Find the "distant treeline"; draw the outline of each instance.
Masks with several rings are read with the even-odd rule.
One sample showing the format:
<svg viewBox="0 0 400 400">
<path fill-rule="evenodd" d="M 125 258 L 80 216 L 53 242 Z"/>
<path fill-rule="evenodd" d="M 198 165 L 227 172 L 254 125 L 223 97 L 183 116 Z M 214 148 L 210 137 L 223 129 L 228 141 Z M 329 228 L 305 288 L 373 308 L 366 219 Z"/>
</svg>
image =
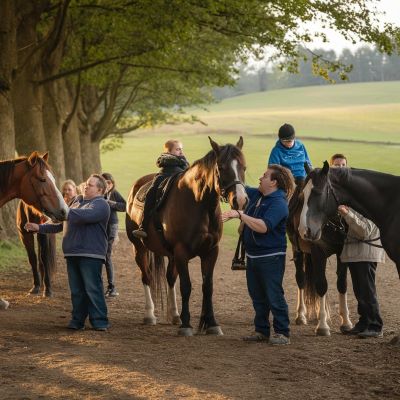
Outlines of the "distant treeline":
<svg viewBox="0 0 400 400">
<path fill-rule="evenodd" d="M 300 61 L 298 67 L 298 73 L 294 74 L 280 69 L 278 65 L 260 67 L 244 65 L 240 67 L 239 75 L 236 84 L 232 87 L 215 88 L 214 92 L 215 99 L 221 99 L 245 94 L 270 90 L 317 85 L 326 85 L 331 83 L 329 81 L 320 76 L 316 76 L 313 72 L 311 62 Z M 328 51 L 320 49 L 313 51 L 325 59 L 331 61 L 339 61 L 347 65 L 352 65 L 352 71 L 348 73 L 347 80 L 342 80 L 336 73 L 331 73 L 330 77 L 338 84 L 361 82 L 390 81 L 400 80 L 400 57 L 396 55 L 389 56 L 381 53 L 374 48 L 366 46 L 358 49 L 354 53 L 348 49 L 344 49 L 339 55 L 333 50 Z"/>
</svg>

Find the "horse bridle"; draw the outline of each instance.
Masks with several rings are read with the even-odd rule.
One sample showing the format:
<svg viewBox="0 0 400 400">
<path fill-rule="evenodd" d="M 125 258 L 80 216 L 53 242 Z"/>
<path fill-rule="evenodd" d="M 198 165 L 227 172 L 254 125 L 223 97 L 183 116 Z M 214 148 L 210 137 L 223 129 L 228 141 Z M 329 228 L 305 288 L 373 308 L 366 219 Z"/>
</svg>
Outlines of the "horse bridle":
<svg viewBox="0 0 400 400">
<path fill-rule="evenodd" d="M 218 179 L 218 182 L 220 190 L 220 196 L 223 201 L 227 203 L 229 200 L 228 201 L 228 196 L 230 191 L 229 189 L 238 184 L 242 185 L 244 188 L 244 184 L 241 181 L 237 180 L 235 180 L 226 185 L 222 187 L 221 187 L 220 183 L 220 179 Z"/>
<path fill-rule="evenodd" d="M 372 243 L 382 238 L 380 236 L 372 239 L 360 239 L 350 236 L 346 231 L 346 229 L 342 221 L 343 217 L 338 213 L 340 218 L 339 219 L 339 224 L 337 224 L 330 219 L 329 218 L 326 224 L 331 226 L 337 231 L 344 236 L 348 238 L 352 239 L 357 242 L 361 242 L 377 248 L 383 248 L 382 245 Z M 327 200 L 328 202 L 330 192 L 331 193 L 336 203 L 336 208 L 338 208 L 340 204 L 339 200 L 335 192 L 329 177 L 327 177 Z"/>
</svg>

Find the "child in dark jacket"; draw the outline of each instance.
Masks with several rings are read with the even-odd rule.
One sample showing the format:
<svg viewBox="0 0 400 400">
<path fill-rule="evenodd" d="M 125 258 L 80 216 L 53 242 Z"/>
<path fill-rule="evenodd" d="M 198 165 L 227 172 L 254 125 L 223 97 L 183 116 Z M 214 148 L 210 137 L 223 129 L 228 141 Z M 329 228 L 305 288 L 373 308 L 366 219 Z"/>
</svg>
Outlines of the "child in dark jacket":
<svg viewBox="0 0 400 400">
<path fill-rule="evenodd" d="M 147 193 L 143 213 L 143 219 L 141 224 L 138 229 L 133 231 L 133 236 L 143 239 L 143 238 L 147 238 L 146 228 L 147 229 L 151 214 L 154 209 L 156 201 L 157 188 L 166 177 L 185 171 L 190 166 L 184 155 L 183 150 L 183 146 L 181 142 L 177 140 L 168 140 L 164 145 L 164 151 L 157 160 L 157 165 L 160 169 L 159 173 L 154 178 L 152 184 Z"/>
<path fill-rule="evenodd" d="M 105 198 L 110 207 L 110 216 L 107 228 L 108 243 L 106 259 L 105 263 L 108 283 L 108 287 L 105 293 L 106 297 L 114 297 L 119 295 L 115 287 L 114 280 L 114 267 L 112 261 L 112 249 L 114 242 L 118 236 L 118 219 L 117 212 L 126 212 L 126 201 L 122 196 L 115 188 L 115 181 L 113 177 L 110 173 L 103 173 L 102 175 L 106 181 L 107 185 L 107 190 L 105 194 Z"/>
</svg>

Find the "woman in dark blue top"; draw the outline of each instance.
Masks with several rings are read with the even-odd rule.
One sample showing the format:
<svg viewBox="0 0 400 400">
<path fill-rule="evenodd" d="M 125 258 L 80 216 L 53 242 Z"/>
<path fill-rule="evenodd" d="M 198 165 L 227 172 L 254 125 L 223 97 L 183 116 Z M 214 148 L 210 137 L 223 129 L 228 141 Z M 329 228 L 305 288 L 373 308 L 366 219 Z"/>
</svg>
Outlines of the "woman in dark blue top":
<svg viewBox="0 0 400 400">
<path fill-rule="evenodd" d="M 267 170 L 260 179 L 259 188 L 245 188 L 250 200 L 246 211 L 230 210 L 221 214 L 223 222 L 233 218 L 239 218 L 244 224 L 243 238 L 247 259 L 247 267 L 246 274 L 248 289 L 255 312 L 254 322 L 256 331 L 253 335 L 244 337 L 245 341 L 268 341 L 272 344 L 290 344 L 290 338 L 288 309 L 282 285 L 285 268 L 286 242 L 286 223 L 288 215 L 288 199 L 292 194 L 294 187 L 293 176 L 287 168 L 274 164 L 269 166 Z M 271 311 L 273 318 L 274 335 L 270 338 L 270 330 L 269 315 Z"/>
<path fill-rule="evenodd" d="M 106 297 L 114 297 L 119 295 L 115 287 L 114 280 L 114 267 L 112 261 L 112 249 L 114 242 L 118 236 L 118 219 L 117 212 L 126 212 L 126 201 L 122 196 L 115 188 L 115 181 L 113 177 L 110 173 L 103 173 L 102 175 L 106 181 L 107 185 L 107 190 L 105 196 L 105 198 L 110 207 L 110 216 L 107 228 L 108 243 L 106 259 L 105 263 L 108 283 L 108 287 L 105 293 Z"/>
</svg>

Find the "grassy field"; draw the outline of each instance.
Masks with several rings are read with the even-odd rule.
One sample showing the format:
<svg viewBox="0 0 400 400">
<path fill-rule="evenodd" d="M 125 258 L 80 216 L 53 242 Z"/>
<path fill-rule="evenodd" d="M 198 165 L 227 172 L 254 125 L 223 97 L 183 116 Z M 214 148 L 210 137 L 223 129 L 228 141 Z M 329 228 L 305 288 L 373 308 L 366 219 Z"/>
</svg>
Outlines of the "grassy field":
<svg viewBox="0 0 400 400">
<path fill-rule="evenodd" d="M 126 136 L 122 148 L 102 155 L 103 170 L 114 174 L 119 191 L 126 197 L 132 184 L 137 178 L 150 172 L 156 172 L 155 162 L 162 149 L 162 145 L 168 138 L 173 137 L 182 140 L 188 160 L 192 162 L 206 154 L 210 149 L 208 134 L 220 144 L 236 142 L 241 134 L 244 138 L 244 152 L 247 162 L 247 184 L 257 185 L 260 174 L 264 171 L 270 151 L 276 139 L 262 134 L 276 131 L 283 122 L 291 122 L 296 128 L 298 137 L 307 136 L 305 143 L 314 166 L 319 166 L 335 152 L 345 153 L 353 167 L 372 169 L 400 175 L 399 159 L 400 153 L 400 82 L 381 83 L 344 85 L 302 88 L 261 93 L 233 98 L 211 107 L 208 114 L 198 114 L 210 124 L 206 127 L 191 125 L 168 126 L 157 129 L 141 130 Z M 399 145 L 356 143 L 345 141 L 351 139 L 399 143 Z M 236 226 L 234 222 L 228 222 L 225 227 L 225 234 L 236 237 Z M 340 141 L 318 140 L 332 138 Z"/>
</svg>

